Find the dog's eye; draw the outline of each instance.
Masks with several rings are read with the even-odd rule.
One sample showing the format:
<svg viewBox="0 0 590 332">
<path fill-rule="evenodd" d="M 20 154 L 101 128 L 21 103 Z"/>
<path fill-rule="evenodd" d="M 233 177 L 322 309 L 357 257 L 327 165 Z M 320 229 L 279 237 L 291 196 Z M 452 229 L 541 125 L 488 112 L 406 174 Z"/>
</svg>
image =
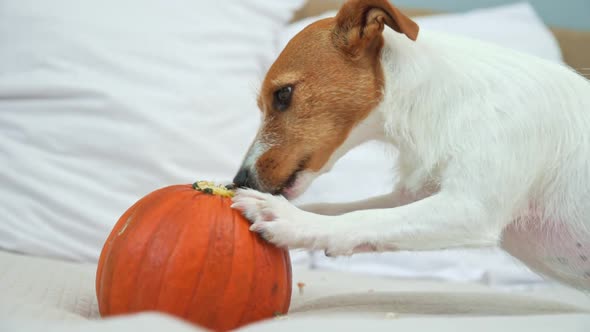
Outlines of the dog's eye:
<svg viewBox="0 0 590 332">
<path fill-rule="evenodd" d="M 293 90 L 293 86 L 285 86 L 275 91 L 273 97 L 273 105 L 276 110 L 283 111 L 287 109 L 290 105 L 292 97 Z"/>
</svg>

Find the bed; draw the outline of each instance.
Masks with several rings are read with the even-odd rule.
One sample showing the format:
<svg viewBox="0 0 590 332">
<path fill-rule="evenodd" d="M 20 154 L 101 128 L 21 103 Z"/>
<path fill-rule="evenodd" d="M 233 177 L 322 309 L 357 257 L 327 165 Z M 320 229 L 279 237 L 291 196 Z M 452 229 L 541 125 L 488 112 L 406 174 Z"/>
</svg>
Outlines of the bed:
<svg viewBox="0 0 590 332">
<path fill-rule="evenodd" d="M 152 29 L 153 21 L 147 22 L 136 17 L 133 26 L 142 27 L 141 33 L 113 30 L 131 25 L 121 12 L 137 13 L 131 6 L 122 8 L 117 0 L 104 0 L 118 10 L 111 12 L 95 4 L 67 19 L 71 26 L 55 19 L 63 15 L 56 4 L 74 6 L 77 0 L 58 0 L 50 6 L 30 0 L 13 0 L 0 15 L 0 31 L 19 31 L 10 47 L 0 51 L 0 62 L 16 61 L 0 70 L 0 103 L 0 151 L 11 157 L 11 163 L 0 164 L 0 173 L 8 179 L 0 190 L 0 200 L 13 203 L 0 206 L 0 269 L 0 331 L 143 331 L 194 332 L 200 328 L 156 312 L 101 320 L 94 291 L 95 261 L 103 241 L 117 215 L 145 192 L 162 185 L 193 180 L 192 165 L 198 164 L 207 178 L 222 176 L 236 169 L 240 161 L 237 157 L 249 143 L 239 137 L 252 137 L 257 123 L 235 113 L 239 106 L 255 111 L 251 88 L 260 62 L 267 66 L 290 35 L 277 38 L 264 35 L 263 30 L 283 31 L 290 18 L 292 29 L 301 29 L 296 23 L 338 8 L 339 0 L 272 2 L 265 0 L 242 1 L 227 11 L 228 20 L 217 16 L 220 12 L 190 7 L 204 22 L 228 24 L 227 30 L 207 31 L 205 25 L 191 31 L 192 18 L 181 9 L 171 15 L 172 7 L 150 7 L 154 21 L 164 9 L 170 16 L 161 29 Z M 489 270 L 469 276 L 477 268 L 446 266 L 438 271 L 410 269 L 385 273 L 381 265 L 396 266 L 396 261 L 358 258 L 351 270 L 350 260 L 336 261 L 317 255 L 293 251 L 293 293 L 290 314 L 245 327 L 240 331 L 362 331 L 475 331 L 588 331 L 590 327 L 590 297 L 582 292 L 520 274 L 511 279 L 524 281 L 519 283 L 493 282 L 500 274 L 504 279 L 510 273 Z M 590 74 L 590 32 L 551 28 L 564 62 L 584 75 Z M 208 112 L 218 112 L 218 118 L 191 123 L 184 107 L 196 104 Z M 232 16 L 254 15 L 246 24 L 258 33 L 247 50 L 242 28 Z M 220 56 L 236 49 L 256 60 L 241 67 Z M 184 36 L 203 32 L 215 53 L 201 55 L 202 49 Z M 316 188 L 334 186 L 331 178 L 322 178 L 306 199 L 323 200 L 333 196 Z M 196 70 L 200 76 L 217 75 L 231 65 L 232 70 L 225 79 L 207 81 L 207 86 L 185 73 Z M 49 131 L 71 118 L 76 120 L 57 128 L 99 143 L 87 144 Z M 215 89 L 224 89 L 230 82 L 247 92 L 230 97 L 215 94 Z M 496 256 L 477 253 L 469 259 L 482 265 L 492 265 Z M 197 126 L 199 135 L 208 137 L 207 144 L 184 143 Z M 420 257 L 409 254 L 402 261 L 440 262 L 443 256 Z M 91 123 L 83 122 L 71 108 L 72 104 L 91 113 Z M 186 41 L 182 51 L 192 56 L 185 59 L 166 50 Z M 103 14 L 110 17 L 109 25 L 90 26 L 89 22 Z M 439 13 L 417 9 L 404 9 L 410 16 L 431 16 Z M 366 152 L 360 152 L 348 164 L 364 167 Z M 199 155 L 172 154 L 170 145 L 180 150 L 199 149 Z M 359 170 L 336 167 L 335 174 L 341 178 Z M 30 58 L 40 44 L 49 59 Z M 44 117 L 38 105 L 58 113 L 57 119 Z M 214 49 L 217 39 L 230 40 L 233 44 Z M 193 63 L 210 59 L 215 54 L 214 64 L 200 67 Z M 177 40 L 158 39 L 161 32 L 172 33 Z M 230 148 L 218 142 L 229 135 L 233 140 Z M 75 40 L 66 44 L 64 35 L 74 30 Z M 41 17 L 34 26 L 21 18 Z M 137 141 L 124 139 L 122 133 L 138 136 Z M 169 111 L 164 118 L 154 115 L 163 108 Z M 0 34 L 0 44 L 8 43 L 7 34 Z M 265 8 L 258 18 L 251 8 Z M 233 123 L 232 131 L 223 131 L 226 123 Z M 209 98 L 195 97 L 196 88 Z M 102 108 L 118 110 L 104 116 Z M 75 163 L 68 164 L 77 155 L 85 156 Z M 458 254 L 448 260 L 468 259 Z M 306 284 L 302 291 L 295 285 L 299 282 Z M 258 29 L 253 26 L 261 22 L 268 24 Z M 97 38 L 87 44 L 89 33 Z M 16 113 L 33 115 L 18 119 Z M 28 170 L 31 163 L 42 170 Z M 506 266 L 506 260 L 499 260 L 497 266 Z M 274 52 L 259 52 L 274 46 Z M 26 145 L 37 139 L 33 149 Z M 112 42 L 115 36 L 126 42 Z M 55 76 L 43 76 L 55 69 Z M 27 175 L 21 181 L 19 169 Z M 180 65 L 168 59 L 185 61 Z M 18 110 L 12 118 L 8 111 Z M 209 160 L 198 157 L 209 154 Z"/>
<path fill-rule="evenodd" d="M 340 331 L 357 331 L 363 329 L 374 331 L 418 331 L 434 329 L 438 331 L 495 331 L 500 330 L 531 332 L 554 331 L 558 325 L 561 331 L 586 331 L 590 323 L 590 297 L 574 290 L 554 285 L 548 285 L 518 293 L 502 291 L 474 283 L 456 283 L 420 280 L 401 280 L 365 276 L 339 272 L 311 270 L 301 265 L 295 265 L 293 272 L 294 287 L 289 315 L 242 328 L 241 331 L 320 331 L 336 329 Z M 74 332 L 85 331 L 128 331 L 140 328 L 144 331 L 198 331 L 199 329 L 162 314 L 152 313 L 100 320 L 94 288 L 95 265 L 74 263 L 0 252 L 1 273 L 0 280 L 0 331 L 48 331 Z M 300 291 L 297 284 L 302 281 L 306 286 Z"/>
</svg>

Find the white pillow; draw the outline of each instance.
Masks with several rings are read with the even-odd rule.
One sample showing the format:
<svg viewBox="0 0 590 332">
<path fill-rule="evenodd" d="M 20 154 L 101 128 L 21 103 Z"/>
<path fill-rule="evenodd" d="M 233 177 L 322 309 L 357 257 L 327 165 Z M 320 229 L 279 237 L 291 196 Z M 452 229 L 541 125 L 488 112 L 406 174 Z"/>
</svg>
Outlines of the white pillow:
<svg viewBox="0 0 590 332">
<path fill-rule="evenodd" d="M 255 0 L 211 1 L 185 0 L 163 1 L 126 0 L 82 1 L 74 0 L 7 0 L 2 2 L 0 13 L 0 164 L 0 248 L 19 252 L 87 261 L 96 261 L 107 234 L 120 215 L 140 197 L 157 188 L 176 183 L 190 183 L 198 179 L 231 180 L 257 128 L 258 122 L 255 94 L 266 65 L 274 57 L 275 32 L 285 25 L 305 0 L 277 1 Z"/>
<path fill-rule="evenodd" d="M 380 254 L 363 254 L 348 258 L 330 259 L 319 253 L 313 255 L 312 265 L 316 267 L 361 272 L 388 276 L 438 278 L 458 281 L 477 280 L 492 283 L 507 284 L 537 281 L 541 280 L 520 263 L 499 250 L 454 250 L 456 251 L 411 253 L 407 252 Z M 519 3 L 511 5 L 479 10 L 458 14 L 448 14 L 415 18 L 422 29 L 436 30 L 478 39 L 494 43 L 558 62 L 562 61 L 560 49 L 554 37 L 528 3 Z M 319 177 L 299 200 L 299 204 L 319 201 L 342 202 L 360 199 L 389 192 L 393 187 L 395 176 L 395 153 L 375 142 L 358 147 L 343 157 L 335 166 L 332 172 Z M 306 26 L 320 18 L 335 16 L 336 12 L 332 11 L 296 22 L 283 31 L 277 41 L 276 51 L 277 55 L 292 37 Z M 359 188 L 349 184 L 360 181 L 368 185 Z"/>
</svg>

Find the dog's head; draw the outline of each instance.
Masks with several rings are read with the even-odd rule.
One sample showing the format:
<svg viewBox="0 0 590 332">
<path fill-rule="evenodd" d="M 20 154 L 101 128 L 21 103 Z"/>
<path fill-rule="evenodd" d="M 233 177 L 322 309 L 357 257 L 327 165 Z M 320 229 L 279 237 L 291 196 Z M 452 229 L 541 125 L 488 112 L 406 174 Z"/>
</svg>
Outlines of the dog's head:
<svg viewBox="0 0 590 332">
<path fill-rule="evenodd" d="M 351 132 L 381 101 L 384 81 L 380 60 L 380 55 L 384 40 L 382 34 L 385 24 L 413 40 L 417 38 L 418 26 L 386 0 L 350 0 L 343 5 L 336 17 L 318 21 L 308 26 L 292 39 L 269 70 L 263 83 L 258 100 L 263 120 L 256 137 L 246 156 L 241 168 L 233 181 L 236 185 L 284 195 L 289 198 L 293 198 L 305 190 L 313 178 L 327 169 L 335 162 L 337 149 L 345 142 Z"/>
</svg>

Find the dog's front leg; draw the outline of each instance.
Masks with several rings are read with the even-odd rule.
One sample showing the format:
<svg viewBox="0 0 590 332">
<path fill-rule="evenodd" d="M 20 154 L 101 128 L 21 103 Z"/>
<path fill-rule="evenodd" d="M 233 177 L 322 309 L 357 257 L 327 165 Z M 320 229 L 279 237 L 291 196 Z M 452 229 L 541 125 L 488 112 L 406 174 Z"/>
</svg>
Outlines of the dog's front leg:
<svg viewBox="0 0 590 332">
<path fill-rule="evenodd" d="M 396 207 L 410 203 L 427 196 L 426 194 L 419 194 L 419 195 L 411 193 L 403 188 L 401 189 L 397 189 L 391 193 L 362 200 L 353 202 L 339 203 L 317 203 L 301 205 L 299 208 L 305 211 L 322 215 L 331 216 L 341 215 L 347 213 L 361 210 L 378 209 L 391 208 Z"/>
<path fill-rule="evenodd" d="M 492 215 L 479 200 L 459 194 L 453 194 L 445 192 L 440 192 L 422 200 L 406 205 L 390 209 L 381 209 L 353 212 L 334 218 L 332 228 L 333 232 L 329 237 L 321 239 L 322 243 L 316 246 L 323 247 L 328 255 L 348 255 L 356 252 L 360 249 L 375 251 L 408 250 L 432 250 L 464 247 L 485 247 L 497 245 L 506 222 L 502 219 Z"/>
<path fill-rule="evenodd" d="M 241 209 L 253 223 L 251 229 L 262 234 L 268 240 L 278 245 L 292 248 L 323 249 L 330 255 L 350 255 L 358 251 L 427 250 L 462 247 L 483 247 L 497 245 L 504 223 L 497 220 L 490 215 L 479 200 L 459 194 L 440 192 L 424 199 L 397 208 L 357 211 L 338 216 L 323 216 L 300 210 L 281 197 L 264 194 L 251 190 L 241 190 L 234 199 L 234 208 Z"/>
</svg>

